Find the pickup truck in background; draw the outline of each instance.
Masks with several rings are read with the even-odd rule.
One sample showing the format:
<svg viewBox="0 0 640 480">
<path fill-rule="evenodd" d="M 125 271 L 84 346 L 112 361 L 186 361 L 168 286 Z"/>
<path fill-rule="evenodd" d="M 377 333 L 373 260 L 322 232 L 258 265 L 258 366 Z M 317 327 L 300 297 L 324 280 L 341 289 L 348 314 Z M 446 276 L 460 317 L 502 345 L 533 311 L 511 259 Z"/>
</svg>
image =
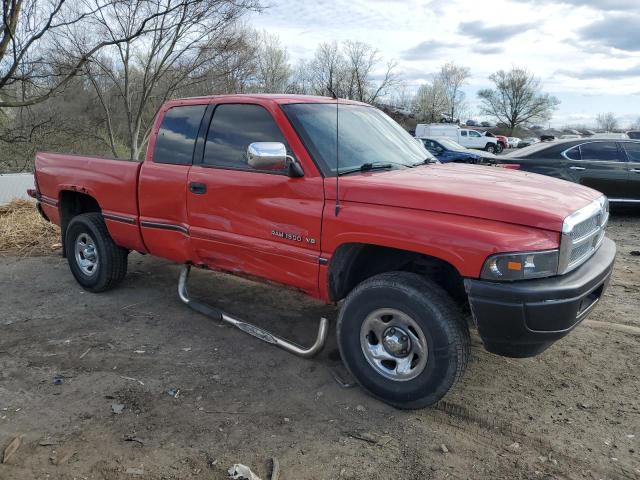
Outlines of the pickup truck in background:
<svg viewBox="0 0 640 480">
<path fill-rule="evenodd" d="M 539 354 L 578 325 L 598 303 L 609 281 L 615 256 L 615 244 L 604 235 L 609 212 L 606 198 L 595 190 L 556 179 L 499 168 L 435 162 L 421 145 L 385 114 L 366 104 L 320 97 L 285 95 L 228 95 L 167 101 L 157 114 L 144 162 L 38 152 L 35 162 L 36 197 L 43 216 L 61 227 L 63 247 L 73 276 L 87 291 L 100 292 L 116 286 L 126 274 L 128 253 L 135 251 L 182 263 L 179 297 L 194 309 L 238 326 L 248 333 L 302 355 L 309 353 L 266 332 L 188 298 L 185 282 L 191 265 L 260 278 L 298 289 L 324 302 L 341 305 L 336 325 L 337 341 L 343 362 L 363 388 L 380 399 L 403 409 L 428 406 L 442 398 L 462 375 L 469 356 L 469 327 L 476 327 L 487 351 L 516 358 Z M 336 134 L 336 115 L 339 119 L 339 143 Z"/>
<path fill-rule="evenodd" d="M 461 128 L 457 125 L 449 124 L 418 124 L 415 129 L 415 138 L 447 137 L 466 148 L 479 149 L 484 150 L 492 154 L 497 153 L 502 150 L 498 145 L 498 139 L 494 137 L 488 137 L 475 130 Z"/>
</svg>

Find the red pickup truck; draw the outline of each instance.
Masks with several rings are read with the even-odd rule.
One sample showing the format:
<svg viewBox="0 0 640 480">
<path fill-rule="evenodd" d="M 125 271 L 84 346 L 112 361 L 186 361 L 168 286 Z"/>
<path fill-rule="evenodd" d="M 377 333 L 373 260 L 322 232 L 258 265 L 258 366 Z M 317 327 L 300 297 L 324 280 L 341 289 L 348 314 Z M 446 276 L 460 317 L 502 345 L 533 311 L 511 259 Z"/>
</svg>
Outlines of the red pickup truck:
<svg viewBox="0 0 640 480">
<path fill-rule="evenodd" d="M 180 298 L 192 307 L 301 356 L 310 356 L 320 351 L 326 337 L 326 319 L 321 322 L 315 345 L 306 349 L 189 297 L 186 286 L 190 265 L 256 277 L 293 287 L 327 303 L 342 303 L 336 327 L 340 355 L 351 374 L 370 394 L 401 408 L 418 408 L 439 401 L 461 376 L 469 355 L 469 326 L 476 327 L 487 351 L 514 357 L 535 356 L 575 327 L 595 307 L 609 281 L 615 256 L 615 244 L 604 236 L 609 212 L 607 199 L 595 190 L 548 177 L 504 169 L 458 164 L 439 164 L 421 145 L 381 111 L 357 102 L 293 95 L 229 95 L 172 100 L 158 112 L 144 162 L 44 153 L 36 154 L 36 196 L 41 214 L 61 227 L 62 241 L 72 274 L 84 288 L 95 293 L 114 287 L 126 274 L 128 253 L 134 251 L 158 256 L 184 265 L 180 281 Z"/>
</svg>

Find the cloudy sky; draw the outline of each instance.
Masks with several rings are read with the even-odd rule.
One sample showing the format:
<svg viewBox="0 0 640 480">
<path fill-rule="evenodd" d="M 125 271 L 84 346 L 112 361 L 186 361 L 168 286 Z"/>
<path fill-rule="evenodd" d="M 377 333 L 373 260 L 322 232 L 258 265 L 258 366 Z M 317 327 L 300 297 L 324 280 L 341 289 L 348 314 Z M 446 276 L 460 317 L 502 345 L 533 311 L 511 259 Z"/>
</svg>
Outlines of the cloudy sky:
<svg viewBox="0 0 640 480">
<path fill-rule="evenodd" d="M 410 88 L 415 89 L 445 62 L 452 60 L 471 69 L 472 76 L 465 90 L 472 115 L 477 112 L 475 91 L 489 85 L 487 77 L 497 69 L 524 66 L 542 79 L 545 89 L 558 97 L 562 102 L 551 125 L 591 124 L 598 112 L 613 111 L 624 124 L 630 124 L 640 117 L 640 0 L 313 0 L 270 0 L 268 9 L 252 17 L 251 24 L 277 34 L 293 60 L 311 57 L 318 43 L 336 40 L 360 40 L 375 46 L 386 60 L 395 59 L 398 63 L 398 70 Z"/>
</svg>

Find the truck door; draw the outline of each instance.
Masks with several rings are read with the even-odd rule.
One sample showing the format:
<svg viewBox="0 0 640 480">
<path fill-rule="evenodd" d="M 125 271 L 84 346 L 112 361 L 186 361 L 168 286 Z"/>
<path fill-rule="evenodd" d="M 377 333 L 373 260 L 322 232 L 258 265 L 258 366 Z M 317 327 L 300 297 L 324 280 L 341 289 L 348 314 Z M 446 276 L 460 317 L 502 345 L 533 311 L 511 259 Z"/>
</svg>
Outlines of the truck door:
<svg viewBox="0 0 640 480">
<path fill-rule="evenodd" d="M 187 199 L 186 186 L 189 171 L 191 167 L 194 147 L 200 126 L 207 104 L 175 106 L 163 113 L 160 125 L 155 127 L 155 142 L 149 146 L 146 158 L 141 168 L 138 184 L 138 199 L 140 215 L 140 226 L 144 243 L 151 254 L 181 263 L 190 260 L 190 247 L 188 233 Z"/>
<path fill-rule="evenodd" d="M 603 193 L 611 198 L 619 198 L 625 195 L 628 176 L 627 164 L 624 154 L 615 141 L 593 141 L 579 145 L 579 156 L 575 147 L 563 154 L 569 160 L 567 166 L 573 179 L 578 183 L 588 186 Z"/>
<path fill-rule="evenodd" d="M 274 119 L 274 113 L 283 122 L 287 122 L 280 110 L 269 110 L 263 105 L 246 103 L 222 103 L 215 106 L 210 124 L 203 141 L 202 155 L 189 171 L 187 190 L 191 245 L 195 262 L 225 271 L 237 271 L 296 287 L 313 294 L 318 290 L 321 221 L 324 201 L 323 181 L 319 173 L 306 169 L 304 178 L 292 178 L 284 171 L 261 171 L 251 168 L 247 162 L 247 147 L 253 142 L 280 142 L 285 144 L 289 153 L 297 158 L 290 145 L 297 140 L 291 130 L 289 142 Z"/>
<path fill-rule="evenodd" d="M 626 192 L 624 198 L 637 201 L 640 201 L 640 142 L 626 142 L 619 142 L 626 153 L 627 160 L 628 178 Z"/>
<path fill-rule="evenodd" d="M 484 148 L 487 142 L 485 138 L 478 132 L 473 130 L 468 131 L 469 138 L 469 142 L 470 148 L 480 148 L 480 149 Z"/>
<path fill-rule="evenodd" d="M 460 136 L 458 140 L 459 144 L 468 148 L 472 148 L 472 146 L 469 140 L 468 131 L 466 130 L 460 130 L 459 133 Z"/>
</svg>

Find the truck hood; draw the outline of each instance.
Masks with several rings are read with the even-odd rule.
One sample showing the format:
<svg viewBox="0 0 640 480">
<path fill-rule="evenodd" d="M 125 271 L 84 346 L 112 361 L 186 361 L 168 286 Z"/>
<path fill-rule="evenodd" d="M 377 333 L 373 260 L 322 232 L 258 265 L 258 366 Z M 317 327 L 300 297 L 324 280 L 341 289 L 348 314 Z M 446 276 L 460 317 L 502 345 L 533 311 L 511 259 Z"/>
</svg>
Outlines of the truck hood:
<svg viewBox="0 0 640 480">
<path fill-rule="evenodd" d="M 587 187 L 546 176 L 496 167 L 450 163 L 425 165 L 410 169 L 358 173 L 340 177 L 340 197 L 342 201 L 375 204 L 440 212 L 498 221 L 555 231 L 561 231 L 563 221 L 567 216 L 598 198 L 602 194 Z M 329 186 L 328 197 L 335 199 L 335 190 Z"/>
</svg>

